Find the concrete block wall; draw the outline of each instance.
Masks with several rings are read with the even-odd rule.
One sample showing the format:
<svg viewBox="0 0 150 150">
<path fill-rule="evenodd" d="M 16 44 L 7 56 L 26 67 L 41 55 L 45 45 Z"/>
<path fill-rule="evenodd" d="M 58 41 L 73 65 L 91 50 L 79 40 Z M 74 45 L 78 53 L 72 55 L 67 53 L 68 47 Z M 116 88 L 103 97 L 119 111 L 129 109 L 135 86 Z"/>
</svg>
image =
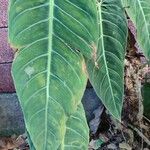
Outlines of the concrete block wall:
<svg viewBox="0 0 150 150">
<path fill-rule="evenodd" d="M 9 136 L 15 134 L 20 134 L 24 132 L 24 122 L 22 113 L 19 102 L 15 93 L 14 94 L 15 90 L 11 74 L 11 68 L 14 54 L 12 49 L 10 47 L 8 40 L 8 23 L 7 18 L 8 0 L 0 0 L 0 138 L 4 136 Z"/>
<path fill-rule="evenodd" d="M 13 51 L 10 47 L 8 41 L 8 25 L 7 16 L 8 0 L 0 0 L 0 93 L 12 92 L 16 91 L 15 90 L 12 79 L 11 74 L 11 67 L 13 59 Z"/>
</svg>

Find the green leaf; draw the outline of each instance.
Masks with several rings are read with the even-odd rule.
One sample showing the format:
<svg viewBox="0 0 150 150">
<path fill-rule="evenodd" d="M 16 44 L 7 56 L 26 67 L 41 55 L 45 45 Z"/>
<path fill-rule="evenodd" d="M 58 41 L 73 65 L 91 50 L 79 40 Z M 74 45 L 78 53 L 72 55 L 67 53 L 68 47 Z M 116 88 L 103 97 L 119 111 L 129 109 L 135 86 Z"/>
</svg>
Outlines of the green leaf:
<svg viewBox="0 0 150 150">
<path fill-rule="evenodd" d="M 86 122 L 85 113 L 83 110 L 84 110 L 82 104 L 78 107 L 78 108 L 76 112 L 73 114 L 71 116 L 68 120 L 66 125 L 67 125 L 65 137 L 64 141 L 64 145 L 63 145 L 65 150 L 87 150 L 88 148 L 88 144 L 86 143 L 89 143 L 89 136 L 86 134 L 89 132 L 89 128 Z M 73 138 L 70 138 L 71 137 Z"/>
<path fill-rule="evenodd" d="M 105 0 L 103 1 L 97 2 L 98 9 L 98 13 L 99 17 L 98 16 L 99 39 L 95 45 L 93 47 L 93 55 L 94 61 L 89 59 L 87 59 L 87 68 L 90 80 L 97 94 L 101 99 L 105 106 L 110 112 L 113 116 L 119 120 L 121 119 L 121 114 L 124 92 L 124 62 L 125 52 L 127 40 L 127 23 L 125 14 L 121 4 L 121 0 Z"/>
<path fill-rule="evenodd" d="M 123 4 L 126 9 L 128 15 L 133 22 L 136 27 L 137 31 L 137 40 L 147 59 L 150 59 L 150 49 L 149 51 L 150 43 L 150 1 L 148 0 L 122 0 Z"/>
<path fill-rule="evenodd" d="M 149 100 L 150 96 L 150 83 L 145 83 L 142 88 L 142 94 L 144 101 L 143 99 L 144 111 L 144 115 L 150 119 L 150 98 Z"/>
<path fill-rule="evenodd" d="M 9 37 L 12 47 L 19 49 L 27 46 L 28 45 L 38 41 L 49 39 L 51 40 L 55 38 L 62 40 L 77 51 L 81 51 L 86 57 L 91 57 L 91 53 L 92 45 L 97 39 L 97 30 L 93 28 L 96 24 L 97 13 L 96 10 L 96 2 L 89 0 L 78 0 L 80 1 L 68 0 L 63 1 L 57 0 L 39 0 L 33 1 L 19 0 L 21 1 L 15 0 L 10 1 L 9 16 Z"/>
<path fill-rule="evenodd" d="M 86 150 L 88 149 L 87 144 L 89 140 L 89 136 L 88 138 L 87 134 L 89 131 L 89 129 L 86 122 L 84 110 L 82 104 L 78 107 L 78 108 L 76 112 L 75 113 L 71 115 L 66 124 L 66 133 L 64 138 L 64 142 L 62 144 L 58 149 L 73 150 Z M 34 146 L 31 140 L 30 136 L 27 131 L 28 140 L 30 147 L 31 150 L 35 150 Z M 83 129 L 84 127 L 84 131 Z M 70 138 L 71 137 L 73 138 Z"/>
<path fill-rule="evenodd" d="M 87 0 L 80 0 L 76 1 L 72 0 L 31 0 L 33 1 L 25 0 L 11 0 L 9 10 L 9 39 L 12 46 L 18 50 L 16 57 L 13 63 L 12 72 L 17 92 L 24 115 L 26 127 L 34 146 L 36 150 L 57 150 L 58 148 L 65 149 L 65 147 L 63 147 L 65 138 L 70 138 L 69 144 L 74 145 L 79 147 L 84 145 L 82 150 L 86 150 L 88 143 L 88 131 L 84 113 L 82 113 L 77 117 L 84 120 L 82 124 L 78 121 L 79 126 L 82 125 L 83 134 L 86 140 L 83 140 L 79 135 L 77 139 L 71 131 L 66 132 L 67 130 L 67 125 L 77 131 L 74 124 L 71 122 L 77 122 L 70 117 L 79 112 L 84 112 L 82 107 L 80 111 L 77 106 L 81 105 L 81 100 L 86 86 L 87 78 L 85 70 L 85 63 L 83 57 L 79 52 L 80 50 L 86 57 L 90 58 L 92 54 L 92 44 L 96 41 L 97 31 L 92 27 L 96 25 L 95 21 L 97 17 L 95 1 Z M 74 143 L 74 139 L 78 140 L 78 142 Z M 69 137 L 65 137 L 66 133 Z"/>
<path fill-rule="evenodd" d="M 28 145 L 29 143 L 30 150 L 36 150 L 30 137 L 29 133 L 26 131 L 27 136 L 28 140 Z"/>
</svg>

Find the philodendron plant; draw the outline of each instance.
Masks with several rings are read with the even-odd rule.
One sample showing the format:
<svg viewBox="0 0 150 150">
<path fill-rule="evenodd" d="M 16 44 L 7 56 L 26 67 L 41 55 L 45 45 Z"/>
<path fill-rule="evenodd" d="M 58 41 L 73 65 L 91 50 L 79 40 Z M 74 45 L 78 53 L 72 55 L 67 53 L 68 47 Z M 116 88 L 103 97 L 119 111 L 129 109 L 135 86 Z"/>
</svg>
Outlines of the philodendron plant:
<svg viewBox="0 0 150 150">
<path fill-rule="evenodd" d="M 61 0 L 10 0 L 9 9 L 9 40 L 13 48 L 17 50 L 12 69 L 12 73 L 16 89 L 23 112 L 31 149 L 36 150 L 88 150 L 89 131 L 85 116 L 84 110 L 81 101 L 84 91 L 86 87 L 87 79 L 89 79 L 97 94 L 101 99 L 103 103 L 108 110 L 116 119 L 121 120 L 121 115 L 124 93 L 124 61 L 128 35 L 127 28 L 127 19 L 125 10 L 137 28 L 137 39 L 147 58 L 150 58 L 150 4 L 149 0 Z"/>
</svg>

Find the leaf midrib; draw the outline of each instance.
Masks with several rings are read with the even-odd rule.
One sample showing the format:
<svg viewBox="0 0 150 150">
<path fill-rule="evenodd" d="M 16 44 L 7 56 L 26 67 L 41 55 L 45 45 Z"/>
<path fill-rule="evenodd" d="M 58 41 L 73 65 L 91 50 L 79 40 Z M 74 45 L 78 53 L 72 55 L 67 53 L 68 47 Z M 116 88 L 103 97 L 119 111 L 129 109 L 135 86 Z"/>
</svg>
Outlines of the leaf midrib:
<svg viewBox="0 0 150 150">
<path fill-rule="evenodd" d="M 52 46 L 53 30 L 54 10 L 54 2 L 53 0 L 49 0 L 49 24 L 48 29 L 49 27 L 48 32 L 49 30 L 48 43 L 48 52 L 47 67 L 47 78 L 46 87 L 47 85 L 46 92 L 46 104 L 45 109 L 46 107 L 45 112 L 45 136 L 44 143 L 45 141 L 44 146 L 44 150 L 46 150 L 47 146 L 47 142 L 48 124 L 47 126 L 48 120 L 48 103 L 50 95 L 49 90 L 50 86 L 49 88 L 50 84 L 48 83 L 50 83 L 51 67 L 51 60 Z"/>
<path fill-rule="evenodd" d="M 103 36 L 104 38 L 103 30 L 102 19 L 103 21 L 102 16 L 102 10 L 101 12 L 102 2 L 104 1 L 98 3 L 98 9 L 99 15 L 100 27 L 99 28 L 101 35 L 102 33 L 101 38 L 102 36 L 101 40 L 102 48 L 102 52 L 104 60 L 104 64 L 106 64 L 103 66 L 106 66 L 106 73 L 110 87 L 112 98 L 114 105 L 115 108 L 114 108 L 116 111 L 118 116 L 119 116 L 119 112 L 118 112 L 116 107 L 115 102 L 114 96 L 111 83 L 109 74 L 108 69 L 106 58 L 104 45 L 104 41 Z M 113 114 L 112 114 L 113 116 L 115 115 Z"/>
</svg>

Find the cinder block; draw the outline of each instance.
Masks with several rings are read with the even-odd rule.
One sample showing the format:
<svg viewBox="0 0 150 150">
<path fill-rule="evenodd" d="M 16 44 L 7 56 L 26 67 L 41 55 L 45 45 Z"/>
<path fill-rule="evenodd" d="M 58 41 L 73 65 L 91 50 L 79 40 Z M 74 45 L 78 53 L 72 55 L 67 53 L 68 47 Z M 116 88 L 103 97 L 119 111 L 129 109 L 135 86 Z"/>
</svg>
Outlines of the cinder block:
<svg viewBox="0 0 150 150">
<path fill-rule="evenodd" d="M 0 137 L 3 136 L 8 136 L 16 134 L 18 135 L 23 133 L 25 132 L 24 125 L 23 115 L 21 110 L 19 102 L 15 93 L 11 94 L 0 94 Z"/>
<path fill-rule="evenodd" d="M 13 51 L 10 47 L 8 42 L 7 29 L 5 28 L 1 28 L 0 31 L 0 64 L 6 62 L 11 62 L 13 59 Z"/>
<path fill-rule="evenodd" d="M 0 27 L 6 27 L 7 25 L 7 14 L 8 4 L 8 0 L 0 0 Z"/>
<path fill-rule="evenodd" d="M 14 92 L 15 90 L 13 82 L 11 75 L 11 64 L 7 63 L 9 64 L 0 64 L 0 93 L 5 92 L 5 93 L 8 92 Z"/>
</svg>

